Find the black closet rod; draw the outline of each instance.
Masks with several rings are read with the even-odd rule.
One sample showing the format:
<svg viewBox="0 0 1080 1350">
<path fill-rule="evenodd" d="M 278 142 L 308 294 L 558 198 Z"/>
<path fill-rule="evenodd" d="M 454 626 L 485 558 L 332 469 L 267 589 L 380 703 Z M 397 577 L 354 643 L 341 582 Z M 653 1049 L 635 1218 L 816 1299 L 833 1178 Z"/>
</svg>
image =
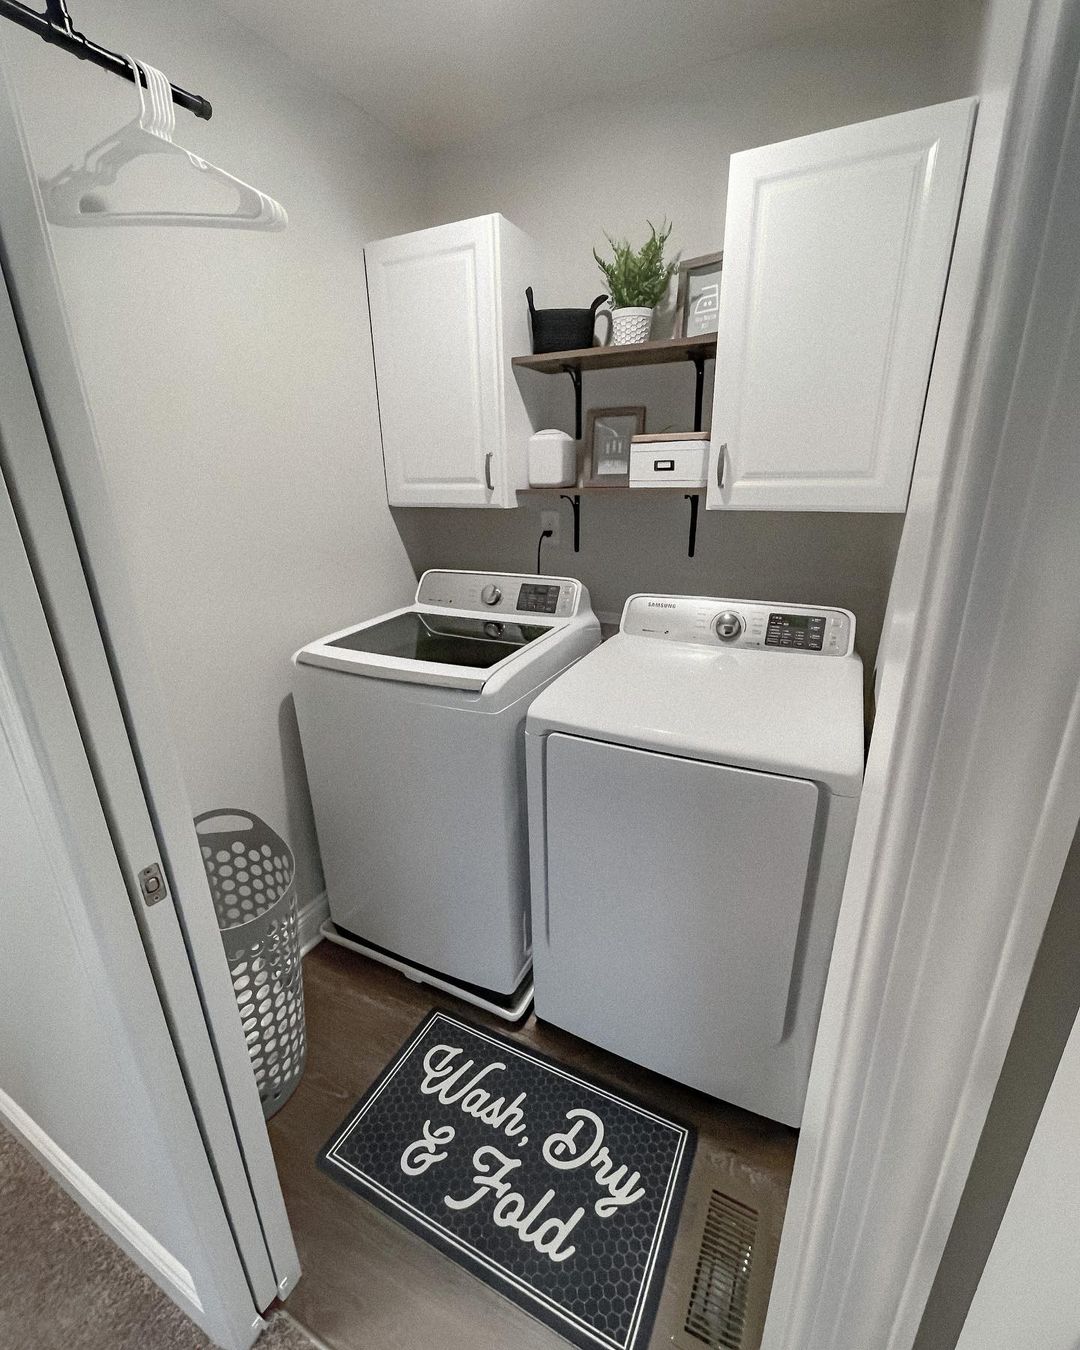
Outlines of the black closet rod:
<svg viewBox="0 0 1080 1350">
<path fill-rule="evenodd" d="M 47 0 L 45 14 L 38 13 L 18 0 L 0 0 L 0 16 L 11 20 L 51 43 L 106 70 L 135 82 L 135 75 L 131 66 L 124 57 L 91 41 L 75 30 L 65 0 Z M 212 105 L 203 97 L 171 84 L 173 102 L 203 119 L 208 120 L 212 117 Z M 139 82 L 145 85 L 145 78 L 140 71 Z"/>
</svg>

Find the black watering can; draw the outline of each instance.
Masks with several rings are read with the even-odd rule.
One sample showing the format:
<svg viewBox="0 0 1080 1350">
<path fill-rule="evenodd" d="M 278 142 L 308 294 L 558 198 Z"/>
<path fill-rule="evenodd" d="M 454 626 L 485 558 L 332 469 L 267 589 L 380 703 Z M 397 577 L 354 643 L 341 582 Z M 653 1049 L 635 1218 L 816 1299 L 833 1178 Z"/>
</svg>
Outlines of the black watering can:
<svg viewBox="0 0 1080 1350">
<path fill-rule="evenodd" d="M 599 295 L 588 308 L 535 309 L 531 285 L 525 292 L 528 303 L 531 321 L 533 354 L 539 354 L 591 347 L 593 342 L 595 315 L 599 306 L 607 300 L 607 295 Z"/>
</svg>

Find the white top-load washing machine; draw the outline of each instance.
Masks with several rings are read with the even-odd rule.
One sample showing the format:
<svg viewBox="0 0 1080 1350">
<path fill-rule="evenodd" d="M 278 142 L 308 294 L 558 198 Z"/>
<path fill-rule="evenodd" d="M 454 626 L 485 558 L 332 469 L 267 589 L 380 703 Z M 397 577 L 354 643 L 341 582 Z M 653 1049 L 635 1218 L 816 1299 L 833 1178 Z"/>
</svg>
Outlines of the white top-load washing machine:
<svg viewBox="0 0 1080 1350">
<path fill-rule="evenodd" d="M 526 722 L 536 1015 L 642 1065 L 724 1100 L 794 1126 L 800 1120 L 862 779 L 863 701 L 861 662 L 854 652 L 855 617 L 846 610 L 681 596 L 637 595 L 626 602 L 619 633 L 571 669 L 533 703 Z"/>
<path fill-rule="evenodd" d="M 293 658 L 295 701 L 331 912 L 327 935 L 505 1016 L 518 1018 L 531 998 L 527 839 L 523 728 L 526 711 L 538 691 L 599 643 L 599 627 L 582 584 L 568 578 L 430 570 L 421 577 L 413 604 L 305 645 Z"/>
</svg>

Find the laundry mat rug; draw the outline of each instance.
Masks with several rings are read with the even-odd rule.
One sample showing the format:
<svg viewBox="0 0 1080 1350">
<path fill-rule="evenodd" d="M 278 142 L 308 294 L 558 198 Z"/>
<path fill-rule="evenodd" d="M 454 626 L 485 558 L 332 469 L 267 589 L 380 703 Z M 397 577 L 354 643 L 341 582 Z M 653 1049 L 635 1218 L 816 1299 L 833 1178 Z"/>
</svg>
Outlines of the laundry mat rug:
<svg viewBox="0 0 1080 1350">
<path fill-rule="evenodd" d="M 446 1014 L 434 1012 L 423 1022 L 323 1150 L 318 1163 L 331 1176 L 413 1230 L 576 1345 L 604 1350 L 639 1350 L 647 1344 L 681 1208 L 694 1147 L 693 1131 L 570 1071 L 550 1059 Z"/>
</svg>

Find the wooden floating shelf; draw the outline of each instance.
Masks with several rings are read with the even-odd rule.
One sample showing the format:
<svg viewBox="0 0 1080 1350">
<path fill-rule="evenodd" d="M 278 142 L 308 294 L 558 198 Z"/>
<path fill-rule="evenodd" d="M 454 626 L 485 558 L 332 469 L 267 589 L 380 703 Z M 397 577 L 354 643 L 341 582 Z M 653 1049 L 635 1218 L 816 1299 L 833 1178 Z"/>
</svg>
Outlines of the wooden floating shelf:
<svg viewBox="0 0 1080 1350">
<path fill-rule="evenodd" d="M 582 440 L 582 373 L 587 371 L 691 362 L 695 371 L 694 429 L 700 431 L 702 423 L 705 362 L 716 357 L 717 335 L 706 336 L 614 346 L 600 346 L 512 358 L 513 367 L 549 374 L 569 374 L 573 383 L 575 399 L 575 434 L 578 441 Z M 568 488 L 534 488 L 518 489 L 519 493 L 557 493 L 572 496 L 574 513 L 574 549 L 578 552 L 580 535 L 580 495 L 584 493 L 635 493 L 672 496 L 678 494 L 690 501 L 688 556 L 692 558 L 695 554 L 699 499 L 705 489 L 670 486 L 631 487 L 627 482 L 608 486 L 576 486 Z"/>
<path fill-rule="evenodd" d="M 512 366 L 544 373 L 558 374 L 568 371 L 587 371 L 682 362 L 715 358 L 717 345 L 716 335 L 711 336 L 657 341 L 618 346 L 601 346 L 535 355 L 512 357 Z"/>
<path fill-rule="evenodd" d="M 560 493 L 565 494 L 595 493 L 599 494 L 622 493 L 631 492 L 636 495 L 641 494 L 703 494 L 706 490 L 704 486 L 694 487 L 664 485 L 632 487 L 626 484 L 615 484 L 608 486 L 590 486 L 576 485 L 560 487 L 530 487 L 517 489 L 518 494 Z"/>
</svg>

